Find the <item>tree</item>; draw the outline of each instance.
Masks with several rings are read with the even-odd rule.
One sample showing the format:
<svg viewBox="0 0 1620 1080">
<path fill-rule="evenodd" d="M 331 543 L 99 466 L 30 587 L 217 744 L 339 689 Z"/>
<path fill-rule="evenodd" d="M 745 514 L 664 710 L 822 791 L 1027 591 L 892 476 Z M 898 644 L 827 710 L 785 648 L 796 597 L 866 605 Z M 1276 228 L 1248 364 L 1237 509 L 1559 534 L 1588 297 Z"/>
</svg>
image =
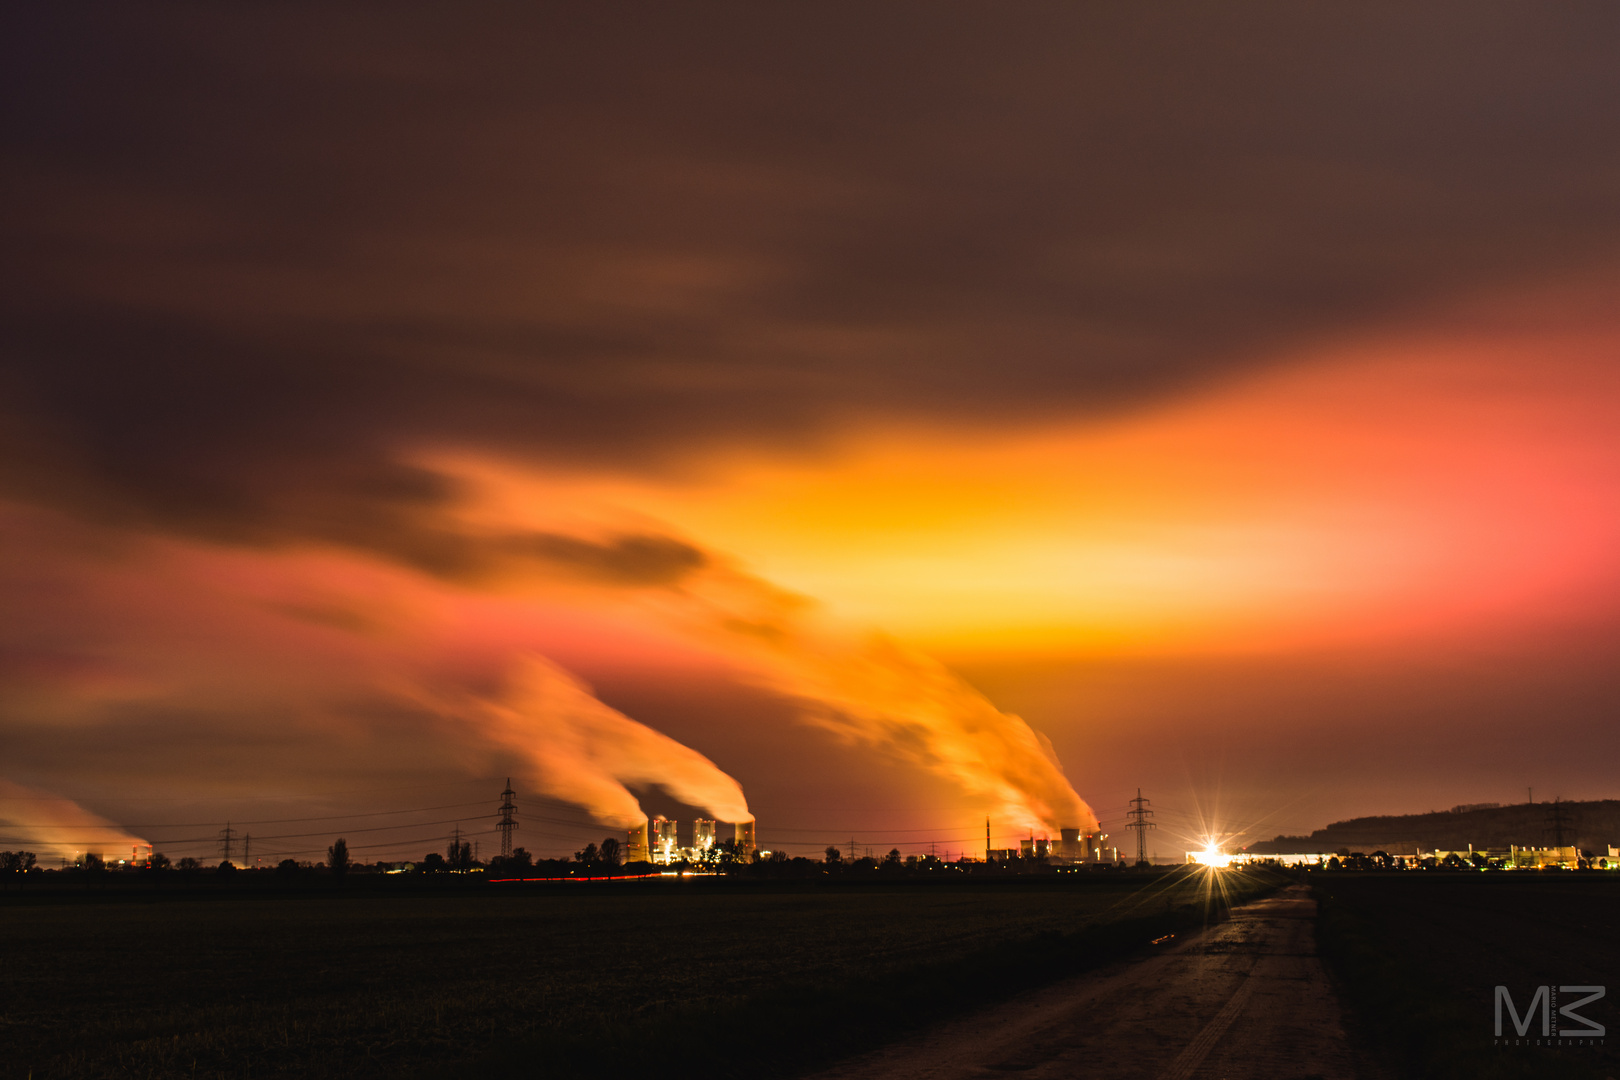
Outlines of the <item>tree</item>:
<svg viewBox="0 0 1620 1080">
<path fill-rule="evenodd" d="M 291 880 L 299 875 L 300 867 L 294 859 L 288 858 L 280 861 L 275 870 L 277 877 L 286 880 Z"/>
<path fill-rule="evenodd" d="M 598 855 L 601 863 L 610 868 L 615 868 L 619 866 L 621 859 L 621 844 L 615 837 L 610 837 L 604 839 L 598 850 Z"/>
<path fill-rule="evenodd" d="M 12 852 L 5 851 L 0 853 L 0 870 L 8 874 L 27 874 L 35 865 L 36 857 L 33 852 L 23 851 Z"/>
<path fill-rule="evenodd" d="M 464 871 L 471 868 L 473 864 L 472 847 L 470 842 L 452 839 L 447 848 L 446 857 L 448 867 L 453 870 Z"/>
<path fill-rule="evenodd" d="M 178 864 L 178 869 L 187 873 L 194 873 L 199 870 L 201 865 L 199 861 L 194 857 L 186 856 L 181 859 Z"/>
<path fill-rule="evenodd" d="M 596 864 L 599 859 L 599 854 L 597 846 L 593 843 L 588 843 L 585 848 L 575 853 L 574 857 L 576 861 L 588 866 Z"/>
<path fill-rule="evenodd" d="M 424 856 L 419 865 L 419 869 L 425 872 L 441 872 L 447 869 L 448 865 L 444 857 L 435 851 Z"/>
<path fill-rule="evenodd" d="M 889 866 L 896 867 L 900 866 L 901 862 L 901 854 L 897 848 L 892 850 L 887 854 L 885 861 Z"/>
<path fill-rule="evenodd" d="M 237 867 L 229 859 L 223 859 L 216 868 L 216 875 L 225 880 L 232 877 L 237 873 Z"/>
<path fill-rule="evenodd" d="M 331 874 L 340 879 L 346 874 L 350 866 L 350 858 L 345 839 L 340 837 L 328 848 L 328 864 Z"/>
<path fill-rule="evenodd" d="M 835 847 L 830 846 L 825 849 L 825 863 L 830 866 L 841 863 L 841 853 L 839 849 Z"/>
<path fill-rule="evenodd" d="M 86 853 L 83 862 L 83 868 L 88 871 L 97 872 L 104 870 L 104 861 L 101 856 L 91 853 Z"/>
<path fill-rule="evenodd" d="M 160 852 L 154 852 L 149 860 L 150 868 L 155 871 L 165 871 L 171 868 L 171 863 L 167 856 Z"/>
<path fill-rule="evenodd" d="M 498 856 L 490 861 L 490 869 L 495 876 L 507 875 L 522 877 L 532 870 L 533 859 L 531 853 L 521 847 L 514 849 L 510 856 Z"/>
</svg>

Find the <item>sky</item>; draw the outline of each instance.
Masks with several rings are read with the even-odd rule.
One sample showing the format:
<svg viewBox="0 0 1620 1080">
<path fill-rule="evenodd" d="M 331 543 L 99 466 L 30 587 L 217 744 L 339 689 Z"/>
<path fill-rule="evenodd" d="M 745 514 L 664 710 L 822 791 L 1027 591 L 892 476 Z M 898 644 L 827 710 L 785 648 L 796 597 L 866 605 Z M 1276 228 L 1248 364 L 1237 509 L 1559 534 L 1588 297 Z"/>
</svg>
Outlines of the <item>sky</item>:
<svg viewBox="0 0 1620 1080">
<path fill-rule="evenodd" d="M 574 8 L 373 12 L 306 7 L 7 12 L 0 64 L 0 320 L 0 843 L 55 854 L 135 845 L 216 858 L 223 823 L 254 833 L 260 858 L 315 858 L 340 833 L 363 859 L 420 856 L 458 826 L 488 847 L 500 790 L 511 775 L 529 850 L 564 855 L 644 814 L 758 819 L 762 845 L 812 855 L 827 845 L 970 852 L 1064 827 L 1100 828 L 1125 847 L 1125 803 L 1141 789 L 1159 816 L 1149 847 L 1172 856 L 1210 832 L 1242 842 L 1356 816 L 1524 798 L 1612 798 L 1620 608 L 1620 142 L 1620 12 L 1579 4 L 1554 19 L 1527 7 L 1029 6 L 1014 17 L 963 7 L 823 5 L 811 10 Z"/>
</svg>

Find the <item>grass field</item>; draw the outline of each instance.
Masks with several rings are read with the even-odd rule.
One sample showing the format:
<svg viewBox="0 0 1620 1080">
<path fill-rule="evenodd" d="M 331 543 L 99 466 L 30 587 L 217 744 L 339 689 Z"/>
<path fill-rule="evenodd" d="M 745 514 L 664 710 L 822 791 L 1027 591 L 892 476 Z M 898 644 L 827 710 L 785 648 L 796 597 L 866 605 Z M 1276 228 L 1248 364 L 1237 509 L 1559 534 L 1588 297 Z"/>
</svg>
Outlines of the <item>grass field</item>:
<svg viewBox="0 0 1620 1080">
<path fill-rule="evenodd" d="M 1361 1039 L 1369 1041 L 1395 1076 L 1415 1078 L 1490 1080 L 1527 1077 L 1598 1078 L 1620 1075 L 1620 1044 L 1610 1040 L 1558 1046 L 1494 1045 L 1494 987 L 1506 985 L 1522 1015 L 1538 985 L 1606 985 L 1608 996 L 1579 1011 L 1620 1038 L 1620 880 L 1603 873 L 1316 873 L 1311 876 L 1323 913 L 1318 937 L 1324 958 L 1341 981 Z M 1510 1021 L 1504 1019 L 1504 1034 L 1514 1036 Z M 1528 1034 L 1540 1036 L 1539 1018 Z"/>
<path fill-rule="evenodd" d="M 1098 962 L 1205 917 L 1200 880 L 1179 874 L 884 885 L 684 883 L 591 887 L 359 890 L 268 895 L 248 889 L 201 889 L 156 895 L 133 890 L 5 897 L 0 905 L 0 1077 L 345 1077 L 477 1074 L 498 1064 L 535 1075 L 603 1075 L 608 1061 L 658 1063 L 660 1075 L 785 1075 L 884 1038 L 896 1028 Z M 1246 896 L 1268 887 L 1258 879 L 1226 874 L 1229 887 Z"/>
</svg>

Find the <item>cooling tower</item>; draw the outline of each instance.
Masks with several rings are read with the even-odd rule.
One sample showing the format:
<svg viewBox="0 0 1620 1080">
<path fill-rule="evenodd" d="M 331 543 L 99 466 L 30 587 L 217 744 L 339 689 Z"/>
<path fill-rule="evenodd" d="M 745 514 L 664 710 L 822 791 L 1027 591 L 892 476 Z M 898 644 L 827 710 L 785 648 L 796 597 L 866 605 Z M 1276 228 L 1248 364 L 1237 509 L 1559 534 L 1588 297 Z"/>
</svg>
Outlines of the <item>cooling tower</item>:
<svg viewBox="0 0 1620 1080">
<path fill-rule="evenodd" d="M 650 861 L 650 851 L 648 839 L 648 823 L 644 821 L 638 825 L 628 830 L 627 848 L 625 858 L 625 862 L 645 862 Z"/>
<path fill-rule="evenodd" d="M 716 837 L 716 822 L 712 820 L 696 818 L 693 825 L 693 848 L 699 851 L 707 851 L 713 847 Z"/>
<path fill-rule="evenodd" d="M 756 821 L 735 823 L 735 842 L 738 855 L 746 857 L 752 855 L 756 849 Z"/>
</svg>

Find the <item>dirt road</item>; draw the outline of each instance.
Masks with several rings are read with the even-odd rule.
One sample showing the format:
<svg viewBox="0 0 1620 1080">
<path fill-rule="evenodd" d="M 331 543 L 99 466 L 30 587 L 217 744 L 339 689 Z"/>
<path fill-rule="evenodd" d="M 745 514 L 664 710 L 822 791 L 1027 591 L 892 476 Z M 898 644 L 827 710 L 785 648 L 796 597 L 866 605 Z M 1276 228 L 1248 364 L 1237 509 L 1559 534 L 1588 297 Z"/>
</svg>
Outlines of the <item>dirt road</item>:
<svg viewBox="0 0 1620 1080">
<path fill-rule="evenodd" d="M 985 1012 L 892 1045 L 819 1074 L 817 1080 L 968 1080 L 972 1078 L 1085 1078 L 1089 1080 L 1352 1080 L 1357 1075 L 1337 1002 L 1315 953 L 1313 931 L 1315 904 L 1304 887 L 1297 886 L 1234 910 L 1231 920 L 1177 943 L 1167 943 L 1158 954 L 1118 964 L 1036 991 Z"/>
</svg>

